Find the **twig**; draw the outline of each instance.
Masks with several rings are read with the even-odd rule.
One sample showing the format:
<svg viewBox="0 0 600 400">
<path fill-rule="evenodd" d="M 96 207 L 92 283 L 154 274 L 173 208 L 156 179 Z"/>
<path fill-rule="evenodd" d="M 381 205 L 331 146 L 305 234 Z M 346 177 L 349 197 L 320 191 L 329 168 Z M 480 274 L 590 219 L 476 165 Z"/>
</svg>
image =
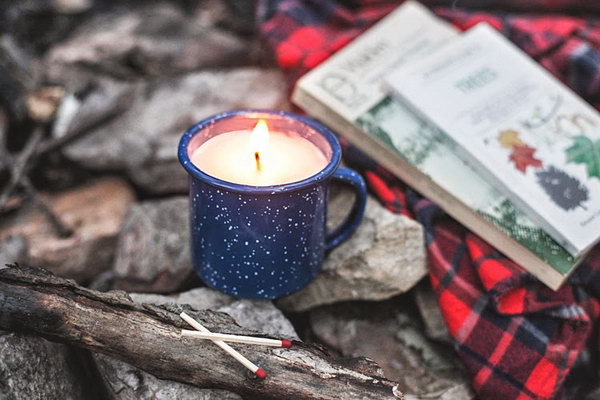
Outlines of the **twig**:
<svg viewBox="0 0 600 400">
<path fill-rule="evenodd" d="M 0 211 L 4 208 L 14 190 L 20 185 L 24 188 L 27 194 L 36 204 L 46 216 L 53 228 L 60 237 L 68 237 L 73 233 L 71 229 L 65 225 L 42 198 L 32 184 L 27 174 L 31 157 L 35 154 L 37 147 L 43 136 L 43 129 L 41 126 L 36 128 L 32 136 L 20 154 L 15 159 L 5 148 L 6 133 L 4 121 L 0 119 L 0 157 L 10 166 L 10 180 L 0 195 Z M 1 114 L 0 118 L 4 118 Z"/>
<path fill-rule="evenodd" d="M 73 230 L 63 223 L 59 216 L 55 214 L 53 210 L 32 185 L 28 177 L 24 176 L 21 183 L 27 194 L 36 204 L 45 215 L 48 220 L 59 237 L 64 238 L 71 236 L 73 234 Z"/>
<path fill-rule="evenodd" d="M 73 142 L 81 138 L 98 127 L 110 121 L 123 111 L 114 113 L 102 115 L 98 118 L 84 125 L 78 126 L 67 131 L 67 133 L 63 136 L 56 138 L 49 139 L 41 143 L 36 153 L 36 156 L 42 155 L 59 149 L 65 145 Z"/>
<path fill-rule="evenodd" d="M 62 279 L 43 271 L 9 266 L 0 270 L 0 292 L 2 296 L 0 303 L 0 330 L 23 331 L 42 336 L 53 341 L 64 342 L 114 357 L 152 374 L 161 379 L 170 379 L 206 388 L 219 388 L 237 392 L 246 399 L 309 399 L 318 398 L 322 400 L 352 399 L 375 400 L 397 400 L 403 397 L 396 384 L 384 378 L 376 364 L 364 359 L 358 360 L 339 359 L 315 345 L 298 343 L 290 350 L 256 346 L 253 350 L 253 357 L 262 364 L 269 366 L 269 376 L 266 380 L 248 379 L 241 366 L 216 346 L 191 346 L 188 340 L 180 340 L 179 330 L 187 327 L 177 314 L 185 311 L 209 329 L 225 333 L 245 335 L 258 334 L 238 326 L 228 315 L 208 310 L 195 311 L 187 307 L 174 305 L 157 307 L 147 304 L 139 305 L 132 302 L 125 293 L 117 291 L 99 292 L 79 286 L 73 281 Z"/>
<path fill-rule="evenodd" d="M 48 206 L 44 206 L 30 181 L 25 179 L 39 157 L 59 149 L 63 146 L 79 139 L 99 126 L 106 123 L 126 110 L 131 97 L 127 95 L 107 104 L 101 102 L 98 107 L 78 124 L 71 122 L 64 135 L 56 138 L 49 138 L 43 141 L 43 126 L 38 126 L 22 151 L 15 157 L 7 151 L 5 147 L 6 126 L 4 116 L 0 109 L 0 162 L 0 168 L 9 168 L 10 180 L 0 193 L 0 212 L 4 209 L 12 194 L 19 186 L 28 187 L 29 194 L 49 217 L 53 225 L 62 236 L 69 231 Z M 80 117 L 80 113 L 76 111 L 74 118 Z"/>
<path fill-rule="evenodd" d="M 31 137 L 19 155 L 15 158 L 8 153 L 2 144 L 1 149 L 3 158 L 9 162 L 10 174 L 10 180 L 0 195 L 0 210 L 3 209 L 10 196 L 22 180 L 23 175 L 25 175 L 28 169 L 28 164 L 31 157 L 34 153 L 43 136 L 44 131 L 42 127 L 38 126 L 34 131 Z"/>
</svg>

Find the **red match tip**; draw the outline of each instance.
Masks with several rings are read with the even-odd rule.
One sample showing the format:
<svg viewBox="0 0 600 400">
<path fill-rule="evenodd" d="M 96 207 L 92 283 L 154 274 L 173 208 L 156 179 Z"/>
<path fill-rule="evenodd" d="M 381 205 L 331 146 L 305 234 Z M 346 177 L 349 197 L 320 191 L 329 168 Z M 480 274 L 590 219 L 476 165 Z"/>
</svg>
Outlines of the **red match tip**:
<svg viewBox="0 0 600 400">
<path fill-rule="evenodd" d="M 256 376 L 261 379 L 265 379 L 266 377 L 266 372 L 261 368 L 260 368 L 256 370 L 255 373 Z"/>
<path fill-rule="evenodd" d="M 290 348 L 292 346 L 292 342 L 288 340 L 281 340 L 281 343 L 282 341 L 281 347 L 286 348 Z"/>
</svg>

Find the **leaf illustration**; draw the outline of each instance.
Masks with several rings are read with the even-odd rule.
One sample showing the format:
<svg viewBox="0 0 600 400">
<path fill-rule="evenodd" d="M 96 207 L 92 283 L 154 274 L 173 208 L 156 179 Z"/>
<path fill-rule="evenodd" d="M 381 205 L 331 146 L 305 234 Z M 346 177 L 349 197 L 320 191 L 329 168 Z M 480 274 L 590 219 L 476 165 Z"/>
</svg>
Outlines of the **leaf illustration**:
<svg viewBox="0 0 600 400">
<path fill-rule="evenodd" d="M 588 190 L 577 178 L 570 176 L 563 171 L 553 166 L 551 166 L 546 170 L 535 173 L 539 183 L 555 204 L 567 211 L 575 208 L 579 206 L 586 208 L 581 204 L 588 199 Z"/>
<path fill-rule="evenodd" d="M 580 135 L 573 137 L 573 143 L 565 152 L 567 158 L 567 162 L 582 164 L 586 166 L 588 177 L 595 177 L 600 179 L 600 140 L 593 141 L 589 138 L 585 136 Z"/>
<path fill-rule="evenodd" d="M 534 153 L 536 152 L 536 149 L 525 144 L 523 145 L 515 145 L 509 158 L 515 165 L 516 168 L 523 173 L 526 173 L 526 168 L 530 166 L 536 168 L 543 166 L 542 161 L 534 157 Z"/>
<path fill-rule="evenodd" d="M 525 143 L 521 140 L 517 131 L 513 130 L 505 130 L 500 132 L 498 139 L 499 143 L 504 147 L 509 148 L 519 145 L 524 145 Z"/>
</svg>

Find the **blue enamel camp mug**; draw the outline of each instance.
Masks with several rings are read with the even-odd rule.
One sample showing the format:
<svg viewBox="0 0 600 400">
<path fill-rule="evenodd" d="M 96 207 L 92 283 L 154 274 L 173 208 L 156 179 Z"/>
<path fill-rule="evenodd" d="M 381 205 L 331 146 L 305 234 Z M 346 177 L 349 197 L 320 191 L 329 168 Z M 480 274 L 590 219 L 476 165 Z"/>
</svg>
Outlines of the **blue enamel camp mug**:
<svg viewBox="0 0 600 400">
<path fill-rule="evenodd" d="M 340 167 L 341 149 L 337 138 L 324 126 L 308 118 L 282 111 L 238 110 L 216 115 L 199 122 L 184 133 L 179 145 L 178 158 L 190 177 L 190 189 L 189 200 L 192 259 L 194 270 L 206 284 L 225 293 L 242 298 L 261 298 L 272 299 L 287 295 L 304 287 L 320 272 L 325 251 L 331 249 L 347 239 L 358 226 L 363 216 L 366 202 L 366 188 L 362 177 L 353 170 Z M 251 130 L 261 118 L 265 120 L 272 131 L 295 132 L 311 142 L 324 154 L 328 162 L 323 170 L 301 181 L 271 186 L 250 186 L 231 183 L 206 174 L 191 162 L 191 156 L 200 145 L 216 135 L 237 130 Z M 337 229 L 327 233 L 326 228 L 328 186 L 333 178 L 350 186 L 356 193 L 354 204 L 347 218 Z"/>
</svg>

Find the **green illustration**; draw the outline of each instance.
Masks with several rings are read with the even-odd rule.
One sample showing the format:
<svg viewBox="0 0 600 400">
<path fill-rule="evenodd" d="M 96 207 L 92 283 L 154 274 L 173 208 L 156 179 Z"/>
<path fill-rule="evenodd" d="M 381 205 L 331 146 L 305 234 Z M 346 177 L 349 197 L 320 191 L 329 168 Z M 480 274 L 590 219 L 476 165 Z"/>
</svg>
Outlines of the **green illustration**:
<svg viewBox="0 0 600 400">
<path fill-rule="evenodd" d="M 566 274 L 572 267 L 575 259 L 562 247 L 541 229 L 524 223 L 521 218 L 522 214 L 509 200 L 505 199 L 499 204 L 494 206 L 491 212 L 487 212 L 479 211 L 479 214 L 502 230 L 506 234 L 522 244 L 524 246 L 561 272 Z"/>
<path fill-rule="evenodd" d="M 383 121 L 387 121 L 397 115 L 409 112 L 404 107 L 392 98 L 387 97 L 361 117 L 356 121 L 361 128 L 378 139 L 391 148 L 414 165 L 418 167 L 422 166 L 423 162 L 442 144 L 445 138 L 440 132 L 433 129 L 425 121 L 419 120 L 413 117 L 414 126 L 410 129 L 412 134 L 408 135 L 402 135 L 402 140 L 395 140 L 381 127 Z"/>
<path fill-rule="evenodd" d="M 568 273 L 575 266 L 575 259 L 543 230 L 529 220 L 523 212 L 515 207 L 512 202 L 484 180 L 455 154 L 455 144 L 439 130 L 429 126 L 403 105 L 390 97 L 385 97 L 375 106 L 354 121 L 364 132 L 377 139 L 419 169 L 421 173 L 429 176 L 452 195 L 470 207 L 505 233 L 562 274 Z M 516 131 L 510 132 L 502 132 L 498 139 L 504 147 L 510 148 L 523 143 Z"/>
<path fill-rule="evenodd" d="M 594 177 L 600 179 L 600 140 L 593 141 L 589 138 L 585 136 L 580 135 L 573 137 L 573 144 L 565 151 L 568 162 L 585 165 L 587 170 L 588 177 Z"/>
</svg>

